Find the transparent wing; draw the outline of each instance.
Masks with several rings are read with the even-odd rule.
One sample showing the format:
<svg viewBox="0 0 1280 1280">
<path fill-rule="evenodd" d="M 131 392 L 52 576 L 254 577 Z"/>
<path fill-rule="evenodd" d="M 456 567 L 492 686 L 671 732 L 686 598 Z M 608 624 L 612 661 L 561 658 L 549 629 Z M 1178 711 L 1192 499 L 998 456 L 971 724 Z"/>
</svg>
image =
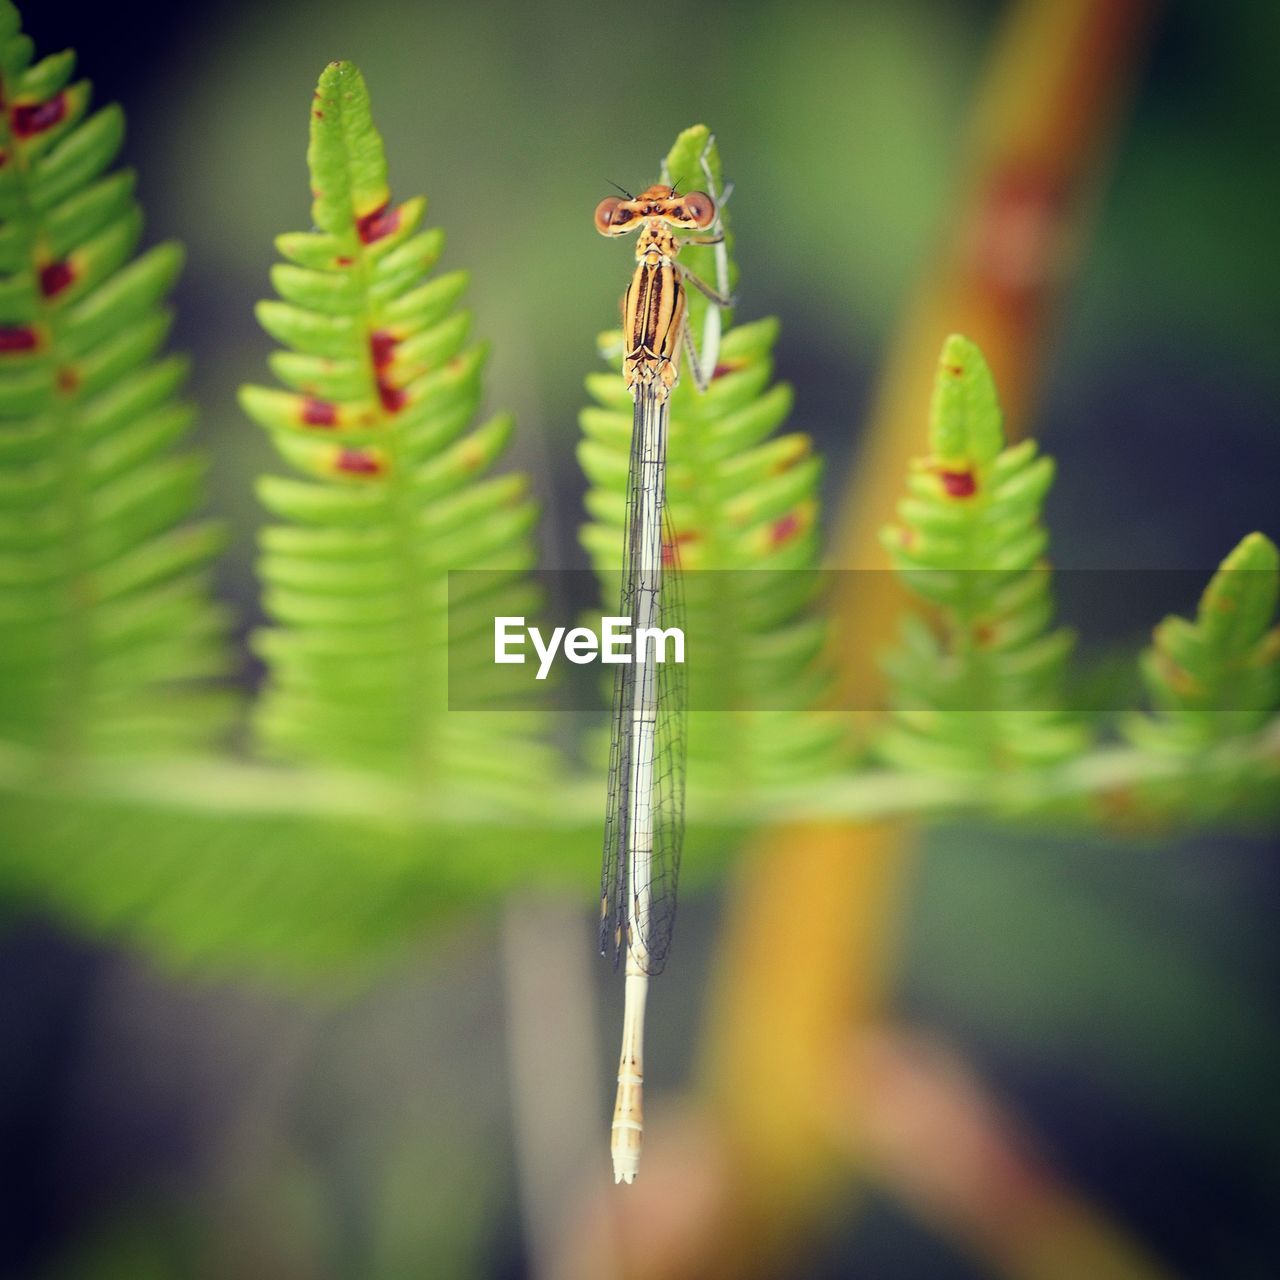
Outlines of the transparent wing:
<svg viewBox="0 0 1280 1280">
<path fill-rule="evenodd" d="M 658 705 L 654 743 L 651 888 L 648 917 L 642 926 L 646 971 L 652 975 L 663 971 L 674 928 L 681 854 L 684 834 L 687 725 L 687 666 L 668 660 L 648 669 L 657 673 Z M 658 613 L 661 628 L 685 627 L 685 612 L 677 540 L 669 518 L 664 511 L 664 567 Z"/>
<path fill-rule="evenodd" d="M 618 665 L 613 694 L 608 802 L 601 887 L 601 952 L 620 964 L 628 949 L 646 973 L 657 974 L 665 963 L 675 919 L 677 885 L 684 824 L 686 720 L 686 676 L 684 664 L 674 662 L 672 642 L 667 642 L 663 661 L 630 662 Z M 684 615 L 677 546 L 664 505 L 667 405 L 642 391 L 636 404 L 629 475 L 619 615 L 632 618 L 634 627 L 683 628 Z"/>
<path fill-rule="evenodd" d="M 621 963 L 626 947 L 626 877 L 629 788 L 631 772 L 631 741 L 625 727 L 630 720 L 629 709 L 634 681 L 631 667 L 620 665 L 616 668 L 611 713 L 611 738 L 608 789 L 601 884 L 600 950 L 602 955 L 612 958 L 615 968 Z M 628 592 L 625 574 L 618 616 L 628 616 Z"/>
</svg>

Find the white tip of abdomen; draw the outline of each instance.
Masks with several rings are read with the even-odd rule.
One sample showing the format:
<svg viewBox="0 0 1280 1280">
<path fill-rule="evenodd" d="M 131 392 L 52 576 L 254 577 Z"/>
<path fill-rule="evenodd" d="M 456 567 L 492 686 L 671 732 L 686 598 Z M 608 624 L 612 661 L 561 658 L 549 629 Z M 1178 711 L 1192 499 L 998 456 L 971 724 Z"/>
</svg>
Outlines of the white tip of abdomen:
<svg viewBox="0 0 1280 1280">
<path fill-rule="evenodd" d="M 613 1162 L 615 1183 L 623 1183 L 630 1184 L 634 1182 L 638 1172 L 640 1160 L 640 1154 L 638 1149 L 613 1151 Z"/>
</svg>

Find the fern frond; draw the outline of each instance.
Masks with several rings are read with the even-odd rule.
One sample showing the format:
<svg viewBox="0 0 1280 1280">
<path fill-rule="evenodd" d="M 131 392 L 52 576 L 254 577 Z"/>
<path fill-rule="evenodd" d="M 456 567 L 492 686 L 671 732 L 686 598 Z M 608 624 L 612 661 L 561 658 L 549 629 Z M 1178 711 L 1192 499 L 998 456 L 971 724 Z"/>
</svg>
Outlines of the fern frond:
<svg viewBox="0 0 1280 1280">
<path fill-rule="evenodd" d="M 1230 738 L 1259 731 L 1280 708 L 1280 628 L 1274 625 L 1280 586 L 1280 556 L 1275 545 L 1260 532 L 1246 536 L 1220 565 L 1201 597 L 1194 620 L 1169 615 L 1154 630 L 1154 643 L 1141 655 L 1140 668 L 1155 714 L 1129 718 L 1126 733 L 1137 745 L 1161 751 L 1198 752 Z"/>
<path fill-rule="evenodd" d="M 171 450 L 190 428 L 194 409 L 179 395 L 187 367 L 182 357 L 162 354 L 172 319 L 164 301 L 182 264 L 179 246 L 167 242 L 134 257 L 143 226 L 130 171 L 108 172 L 123 138 L 122 112 L 110 105 L 89 116 L 89 82 L 71 82 L 75 56 L 69 51 L 37 61 L 10 0 L 0 0 L 0 545 L 0 735 L 66 753 L 164 748 L 206 740 L 225 720 L 226 699 L 191 682 L 224 674 L 223 617 L 208 598 L 207 567 L 222 541 L 217 527 L 188 521 L 201 496 L 202 461 Z"/>
<path fill-rule="evenodd" d="M 907 589 L 932 610 L 931 622 L 915 615 L 905 621 L 901 646 L 886 659 L 896 710 L 879 743 L 883 756 L 902 767 L 927 771 L 984 771 L 1050 763 L 1083 749 L 1084 731 L 1061 710 L 1060 681 L 1073 636 L 1051 627 L 1053 608 L 1041 508 L 1053 478 L 1053 464 L 1030 440 L 1007 449 L 992 375 L 975 344 L 955 335 L 944 343 L 931 412 L 930 455 L 916 463 L 909 477 L 909 496 L 898 505 L 902 524 L 885 530 L 883 541 Z"/>
<path fill-rule="evenodd" d="M 285 389 L 243 387 L 241 407 L 267 431 L 282 456 L 309 479 L 263 478 L 258 493 L 270 513 L 288 522 L 264 530 L 260 566 L 267 610 L 277 625 L 255 637 L 270 677 L 256 720 L 262 743 L 280 758 L 335 762 L 420 778 L 507 781 L 533 786 L 541 774 L 541 751 L 522 737 L 526 719 L 489 713 L 447 712 L 447 569 L 529 568 L 536 511 L 520 476 L 482 477 L 502 455 L 512 434 L 512 419 L 502 414 L 469 431 L 480 401 L 485 348 L 469 344 L 469 316 L 454 309 L 467 281 L 464 272 L 430 276 L 444 244 L 439 229 L 423 229 L 424 198 L 391 205 L 385 159 L 361 72 L 347 61 L 327 66 L 313 99 L 308 157 L 313 189 L 313 231 L 279 236 L 276 246 L 287 260 L 271 272 L 279 300 L 259 304 L 262 327 L 285 346 L 269 362 Z"/>
<path fill-rule="evenodd" d="M 671 400 L 666 497 L 685 574 L 690 692 L 689 756 L 691 784 L 743 790 L 806 779 L 832 768 L 840 758 L 845 729 L 835 716 L 804 709 L 819 706 L 829 682 L 820 662 L 824 626 L 813 610 L 818 550 L 818 488 L 822 466 L 806 434 L 776 435 L 791 411 L 793 395 L 787 383 L 772 383 L 776 319 L 731 326 L 726 313 L 717 367 L 708 392 L 699 394 L 686 370 Z M 611 611 L 624 539 L 625 497 L 633 406 L 618 372 L 591 374 L 585 384 L 596 404 L 582 411 L 578 459 L 591 485 L 585 500 L 590 520 L 580 537 L 601 577 Z M 682 191 L 707 185 L 699 161 L 709 136 L 705 125 L 684 130 L 667 156 L 667 171 Z M 689 246 L 680 261 L 703 280 L 715 282 L 713 248 Z M 693 288 L 687 290 L 690 330 L 700 338 L 708 302 Z M 618 334 L 601 335 L 602 351 L 620 347 Z M 720 159 L 714 146 L 707 159 L 719 184 Z M 620 278 L 631 268 L 625 261 L 617 264 Z"/>
</svg>

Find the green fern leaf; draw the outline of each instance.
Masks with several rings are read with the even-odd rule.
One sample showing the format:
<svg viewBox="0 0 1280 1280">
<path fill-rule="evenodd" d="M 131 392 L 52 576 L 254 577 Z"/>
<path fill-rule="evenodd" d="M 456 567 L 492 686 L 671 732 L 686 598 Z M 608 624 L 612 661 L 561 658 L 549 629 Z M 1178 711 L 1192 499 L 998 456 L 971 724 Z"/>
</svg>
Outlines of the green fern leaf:
<svg viewBox="0 0 1280 1280">
<path fill-rule="evenodd" d="M 844 727 L 834 715 L 804 709 L 819 706 L 829 683 L 820 659 L 825 627 L 813 610 L 819 542 L 817 524 L 821 462 L 804 434 L 775 435 L 793 406 L 790 386 L 771 382 L 778 323 L 770 319 L 732 327 L 726 314 L 718 362 L 709 390 L 699 394 L 686 370 L 671 399 L 666 497 L 684 569 L 690 679 L 689 761 L 691 785 L 733 790 L 799 781 L 834 767 L 841 757 Z M 590 484 L 586 502 L 591 521 L 582 529 L 581 540 L 601 576 L 609 609 L 616 608 L 633 406 L 621 378 L 619 357 L 612 373 L 591 374 L 585 384 L 596 404 L 582 411 L 578 458 Z M 680 134 L 665 162 L 671 179 L 683 191 L 707 186 L 699 161 L 709 137 L 705 126 L 695 126 Z M 715 281 L 713 248 L 689 246 L 680 259 L 698 278 Z M 702 334 L 708 301 L 695 289 L 688 289 L 689 326 L 696 338 Z M 606 332 L 600 339 L 601 350 L 621 350 L 620 334 Z M 718 152 L 713 146 L 707 159 L 718 187 L 721 173 Z M 619 262 L 620 277 L 631 264 Z"/>
<path fill-rule="evenodd" d="M 114 105 L 89 115 L 88 82 L 71 82 L 75 56 L 68 51 L 37 61 L 10 0 L 0 0 L 0 449 L 0 735 L 63 753 L 160 749 L 205 741 L 226 719 L 226 696 L 192 682 L 225 674 L 224 620 L 208 598 L 207 569 L 222 540 L 214 525 L 188 522 L 201 497 L 202 462 L 170 450 L 190 429 L 194 410 L 178 396 L 187 368 L 181 357 L 162 355 L 172 317 L 163 304 L 182 263 L 179 246 L 166 242 L 135 257 L 142 221 L 128 171 L 108 172 L 123 138 L 123 117 Z"/>
<path fill-rule="evenodd" d="M 467 281 L 462 272 L 430 276 L 444 244 L 439 229 L 422 229 L 424 198 L 391 205 L 382 142 L 374 127 L 365 82 L 353 64 L 335 61 L 324 70 L 313 100 L 308 161 L 312 177 L 314 230 L 277 238 L 285 261 L 271 272 L 279 300 L 260 303 L 257 318 L 285 348 L 272 356 L 271 367 L 286 389 L 245 386 L 240 403 L 305 480 L 265 476 L 258 493 L 272 514 L 288 522 L 264 530 L 260 566 L 267 610 L 278 625 L 256 636 L 256 647 L 269 666 L 269 683 L 256 717 L 260 740 L 281 758 L 342 763 L 411 777 L 537 785 L 543 753 L 528 737 L 536 722 L 514 714 L 447 712 L 447 569 L 529 568 L 536 513 L 522 476 L 482 477 L 502 455 L 512 434 L 511 418 L 501 415 L 468 432 L 479 405 L 485 349 L 469 343 L 469 316 L 453 309 Z"/>
<path fill-rule="evenodd" d="M 1137 745 L 1161 751 L 1197 752 L 1230 738 L 1252 733 L 1263 727 L 1280 707 L 1280 627 L 1273 626 L 1280 587 L 1280 552 L 1262 533 L 1251 533 L 1226 558 L 1202 594 L 1194 621 L 1169 615 L 1155 628 L 1153 645 L 1143 653 L 1139 666 L 1156 714 L 1129 718 L 1126 733 Z"/>
<path fill-rule="evenodd" d="M 879 743 L 883 756 L 902 767 L 927 771 L 978 772 L 1052 762 L 1077 753 L 1084 747 L 1084 732 L 1061 709 L 1060 680 L 1073 637 L 1051 627 L 1053 608 L 1041 508 L 1053 478 L 1053 465 L 1030 440 L 1006 449 L 995 389 L 988 367 L 974 343 L 954 335 L 944 343 L 931 412 L 929 456 L 916 463 L 909 478 L 909 496 L 898 505 L 902 524 L 885 530 L 883 541 L 908 591 L 932 609 L 932 625 L 919 615 L 907 618 L 899 648 L 886 659 L 896 710 Z"/>
</svg>

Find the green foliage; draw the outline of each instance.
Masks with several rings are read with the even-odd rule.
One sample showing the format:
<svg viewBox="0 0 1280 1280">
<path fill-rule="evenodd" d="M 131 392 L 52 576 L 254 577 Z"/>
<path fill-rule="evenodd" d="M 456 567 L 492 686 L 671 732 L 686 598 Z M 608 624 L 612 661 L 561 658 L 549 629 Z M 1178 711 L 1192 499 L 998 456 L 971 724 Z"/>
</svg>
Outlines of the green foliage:
<svg viewBox="0 0 1280 1280">
<path fill-rule="evenodd" d="M 1165 751 L 1198 752 L 1235 736 L 1257 732 L 1280 707 L 1280 628 L 1273 626 L 1280 587 L 1280 552 L 1264 534 L 1249 534 L 1224 561 L 1203 592 L 1194 621 L 1169 615 L 1154 630 L 1154 644 L 1141 655 L 1141 672 L 1156 714 L 1131 718 L 1125 728 L 1139 746 Z"/>
<path fill-rule="evenodd" d="M 511 715 L 447 713 L 447 569 L 525 569 L 534 561 L 530 534 L 537 517 L 522 476 L 483 477 L 504 451 L 514 427 L 504 414 L 468 431 L 479 404 L 485 348 L 469 344 L 469 315 L 454 308 L 467 282 L 464 272 L 430 276 L 444 243 L 440 230 L 421 228 L 426 202 L 419 197 L 392 207 L 382 142 L 373 125 L 365 82 L 353 64 L 335 61 L 324 70 L 313 100 L 308 161 L 312 177 L 314 231 L 280 236 L 276 245 L 287 260 L 271 272 L 280 300 L 259 304 L 259 322 L 287 348 L 271 357 L 271 368 L 289 390 L 245 387 L 241 406 L 266 429 L 283 457 L 311 479 L 264 478 L 258 491 L 268 510 L 289 523 L 272 526 L 262 534 L 265 605 L 277 625 L 255 637 L 271 676 L 256 716 L 261 742 L 284 759 L 336 762 L 433 781 L 507 782 L 528 789 L 542 774 L 541 754 L 520 736 L 529 725 Z"/>
<path fill-rule="evenodd" d="M 1053 480 L 1053 463 L 1030 440 L 1007 449 L 991 371 L 974 343 L 954 335 L 943 346 L 931 412 L 929 456 L 915 463 L 908 480 L 909 496 L 898 505 L 902 525 L 886 529 L 883 540 L 908 591 L 934 610 L 931 622 L 916 614 L 905 619 L 901 647 L 886 660 L 896 709 L 879 745 L 885 758 L 907 769 L 983 772 L 1046 764 L 1078 753 L 1084 747 L 1083 732 L 1062 710 L 1060 684 L 1073 636 L 1052 628 L 1051 577 L 1044 559 L 1048 536 L 1041 522 L 1041 506 Z"/>
<path fill-rule="evenodd" d="M 193 408 L 178 395 L 187 371 L 183 358 L 162 355 L 172 316 L 163 303 L 181 266 L 181 249 L 169 242 L 134 257 L 143 225 L 130 171 L 108 172 L 124 136 L 122 114 L 114 105 L 89 116 L 90 86 L 71 81 L 75 56 L 68 51 L 38 61 L 10 0 L 0 2 L 0 348 L 0 735 L 67 756 L 93 751 L 159 750 L 206 741 L 224 720 L 225 699 L 192 683 L 225 673 L 224 620 L 207 595 L 208 567 L 222 540 L 214 525 L 187 521 L 200 496 L 203 462 L 171 451 L 192 425 Z"/>
<path fill-rule="evenodd" d="M 430 940 L 453 918 L 496 906 L 506 894 L 547 888 L 561 894 L 594 878 L 601 827 L 600 777 L 543 785 L 541 806 L 523 813 L 491 802 L 490 792 L 407 786 L 365 771 L 278 768 L 205 759 L 164 761 L 88 774 L 66 783 L 49 776 L 35 756 L 25 762 L 0 751 L 0 885 L 9 904 L 56 912 L 79 928 L 143 948 L 168 968 L 208 974 L 259 972 L 282 982 L 303 984 L 319 975 L 355 982 Z M 699 822 L 690 831 L 684 885 L 694 892 L 722 875 L 739 833 L 741 811 L 722 824 Z"/>
<path fill-rule="evenodd" d="M 690 715 L 689 785 L 745 790 L 810 778 L 836 764 L 844 729 L 834 716 L 796 709 L 819 706 L 828 682 L 821 658 L 827 628 L 813 607 L 818 551 L 818 491 L 822 465 L 805 434 L 774 435 L 789 415 L 793 397 L 789 385 L 771 382 L 778 323 L 771 319 L 731 327 L 726 313 L 716 373 L 704 394 L 686 370 L 671 399 L 666 500 L 684 569 L 692 705 L 708 709 Z M 584 435 L 577 455 L 591 485 L 585 502 L 592 521 L 582 529 L 582 541 L 603 581 L 608 609 L 616 608 L 617 575 L 624 543 L 625 497 L 632 427 L 632 401 L 617 371 L 590 375 L 585 384 L 596 403 L 579 416 Z M 699 163 L 709 132 L 697 125 L 679 135 L 666 161 L 670 178 L 683 191 L 708 185 Z M 714 283 L 714 249 L 690 246 L 680 257 L 691 272 Z M 709 304 L 695 288 L 687 289 L 690 330 L 699 338 Z M 602 334 L 601 349 L 621 351 L 620 334 Z M 719 187 L 720 161 L 714 146 L 707 159 Z M 625 260 L 617 265 L 621 280 L 634 268 Z"/>
<path fill-rule="evenodd" d="M 108 173 L 122 137 L 118 110 L 88 115 L 88 86 L 71 83 L 71 54 L 35 63 L 9 0 L 0 0 L 0 784 L 0 879 L 10 904 L 51 905 L 94 931 L 138 941 L 169 962 L 213 972 L 254 967 L 284 977 L 360 970 L 410 946 L 449 914 L 521 887 L 589 883 L 599 838 L 603 776 L 553 766 L 540 717 L 446 711 L 446 570 L 494 568 L 527 593 L 535 513 L 521 476 L 487 476 L 513 431 L 505 416 L 474 427 L 485 350 L 470 344 L 461 273 L 430 274 L 443 246 L 418 198 L 393 207 L 363 80 L 349 63 L 330 64 L 311 107 L 312 231 L 279 237 L 274 300 L 259 307 L 260 322 L 284 347 L 270 358 L 280 388 L 245 387 L 241 402 L 302 478 L 265 477 L 259 492 L 278 522 L 263 532 L 261 568 L 272 626 L 254 639 L 269 676 L 255 715 L 260 745 L 290 767 L 183 755 L 222 723 L 222 699 L 192 683 L 225 671 L 220 618 L 205 590 L 215 531 L 185 523 L 198 494 L 199 467 L 168 452 L 189 425 L 181 359 L 161 356 L 178 248 L 165 244 L 134 258 L 140 224 L 129 173 Z M 691 651 L 695 703 L 690 735 L 691 823 L 687 886 L 721 871 L 744 828 L 780 812 L 847 820 L 1012 808 L 1151 820 L 1252 815 L 1277 793 L 1277 551 L 1261 534 L 1246 538 L 1208 588 L 1195 620 L 1166 619 L 1142 664 L 1156 711 L 1125 724 L 1132 745 L 1086 751 L 1085 732 L 1062 711 L 1058 686 L 1071 639 L 1055 628 L 1040 511 L 1053 468 L 1029 443 L 1006 449 L 990 376 L 973 344 L 953 337 L 944 350 L 929 445 L 887 541 L 902 580 L 931 613 L 911 620 L 889 665 L 897 705 L 881 744 L 895 770 L 840 772 L 844 723 L 822 705 L 826 630 L 814 598 L 820 464 L 804 434 L 778 434 L 792 408 L 790 387 L 772 382 L 776 321 L 730 326 L 727 315 L 717 371 L 705 395 L 686 378 L 673 397 L 668 489 L 686 576 L 690 634 L 722 637 L 711 662 Z M 579 457 L 591 483 L 583 541 L 612 593 L 621 551 L 632 407 L 617 371 L 590 375 Z M 682 189 L 704 186 L 701 126 L 679 136 L 667 165 Z M 99 757 L 52 769 L 48 754 L 146 745 L 166 752 L 143 763 Z M 681 261 L 712 280 L 714 251 L 690 246 Z M 702 335 L 708 304 L 690 292 L 691 329 Z M 461 677 L 484 690 L 481 663 Z M 492 600 L 469 601 L 478 621 Z"/>
</svg>

